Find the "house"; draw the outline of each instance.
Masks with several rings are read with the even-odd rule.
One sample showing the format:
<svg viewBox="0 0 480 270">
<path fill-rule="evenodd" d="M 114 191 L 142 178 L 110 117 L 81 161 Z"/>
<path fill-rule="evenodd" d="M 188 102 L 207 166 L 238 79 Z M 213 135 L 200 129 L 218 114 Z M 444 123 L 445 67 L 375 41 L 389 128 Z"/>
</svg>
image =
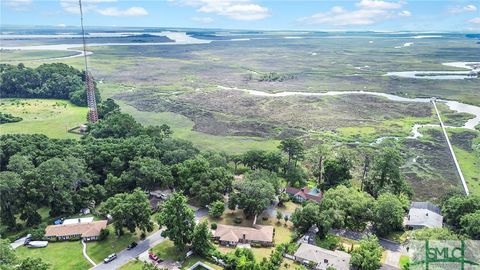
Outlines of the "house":
<svg viewBox="0 0 480 270">
<path fill-rule="evenodd" d="M 45 237 L 48 239 L 53 239 L 64 240 L 72 238 L 79 238 L 83 240 L 88 241 L 98 240 L 101 230 L 107 228 L 107 220 L 93 221 L 88 221 L 80 219 L 72 219 L 78 221 L 74 223 L 66 219 L 63 224 L 55 225 L 50 225 L 46 227 L 45 232 Z"/>
<path fill-rule="evenodd" d="M 310 189 L 306 187 L 299 189 L 292 187 L 288 187 L 285 189 L 285 193 L 286 193 L 290 196 L 296 201 L 300 203 L 302 203 L 308 200 L 318 202 L 320 202 L 322 198 L 322 192 L 318 189 L 316 188 Z"/>
<path fill-rule="evenodd" d="M 256 225 L 253 227 L 233 226 L 229 225 L 218 224 L 216 229 L 213 235 L 213 239 L 217 241 L 222 245 L 231 246 L 235 246 L 238 244 L 258 244 L 264 246 L 273 246 L 274 227 L 270 226 Z"/>
<path fill-rule="evenodd" d="M 333 251 L 321 248 L 317 246 L 305 243 L 302 243 L 294 254 L 294 260 L 302 264 L 307 265 L 313 266 L 314 269 L 323 270 L 327 269 L 327 267 L 332 267 L 338 270 L 346 270 L 350 268 L 349 262 L 351 256 L 347 253 L 337 250 Z"/>
<path fill-rule="evenodd" d="M 439 207 L 436 206 L 429 202 L 412 202 L 405 224 L 407 228 L 416 229 L 427 227 L 430 228 L 441 228 L 443 224 L 443 216 L 441 215 Z"/>
</svg>

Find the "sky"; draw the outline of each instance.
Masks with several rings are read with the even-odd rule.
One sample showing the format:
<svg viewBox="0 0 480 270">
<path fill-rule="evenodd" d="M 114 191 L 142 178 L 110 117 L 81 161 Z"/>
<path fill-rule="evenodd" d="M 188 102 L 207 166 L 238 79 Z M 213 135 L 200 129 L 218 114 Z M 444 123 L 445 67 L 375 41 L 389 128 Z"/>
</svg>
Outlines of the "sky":
<svg viewBox="0 0 480 270">
<path fill-rule="evenodd" d="M 161 0 L 82 0 L 85 14 L 85 26 L 117 26 L 207 28 L 277 30 L 323 30 L 416 31 L 480 31 L 480 0 L 445 0 L 441 1 L 425 0 L 401 0 L 397 1 L 377 0 L 335 1 L 317 0 Z M 1 16 L 0 21 L 1 25 L 30 25 L 79 26 L 79 15 L 78 0 L 0 0 Z"/>
</svg>

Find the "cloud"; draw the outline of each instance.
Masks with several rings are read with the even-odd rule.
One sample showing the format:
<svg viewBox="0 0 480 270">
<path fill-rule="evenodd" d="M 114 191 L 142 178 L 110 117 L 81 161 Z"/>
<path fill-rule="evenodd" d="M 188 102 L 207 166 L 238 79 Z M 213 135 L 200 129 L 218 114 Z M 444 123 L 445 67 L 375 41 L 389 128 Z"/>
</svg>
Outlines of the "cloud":
<svg viewBox="0 0 480 270">
<path fill-rule="evenodd" d="M 144 8 L 140 7 L 132 7 L 122 10 L 115 7 L 108 7 L 110 8 L 100 9 L 95 10 L 100 14 L 105 16 L 124 17 L 144 16 L 148 15 L 148 13 Z"/>
<path fill-rule="evenodd" d="M 470 20 L 469 21 L 469 22 L 477 24 L 480 24 L 480 17 L 476 17 Z"/>
<path fill-rule="evenodd" d="M 382 10 L 389 9 L 398 9 L 402 7 L 403 3 L 401 2 L 390 2 L 378 0 L 361 0 L 360 2 L 355 5 L 358 7 L 364 9 L 378 9 Z"/>
<path fill-rule="evenodd" d="M 169 0 L 172 2 L 182 5 L 191 6 L 197 8 L 197 12 L 202 13 L 211 13 L 226 17 L 231 19 L 238 20 L 248 21 L 259 20 L 263 19 L 269 16 L 269 12 L 268 8 L 259 5 L 254 3 L 249 0 Z"/>
<path fill-rule="evenodd" d="M 148 15 L 148 11 L 141 7 L 130 7 L 125 9 L 121 9 L 117 7 L 99 7 L 98 4 L 113 3 L 117 2 L 117 0 L 82 0 L 82 8 L 84 13 L 90 12 L 94 12 L 104 16 L 125 17 L 144 16 Z M 70 13 L 79 14 L 79 9 L 78 0 L 60 0 L 60 3 L 64 11 Z"/>
<path fill-rule="evenodd" d="M 404 10 L 402 11 L 397 13 L 398 16 L 405 17 L 410 17 L 412 15 L 410 11 Z"/>
<path fill-rule="evenodd" d="M 12 9 L 19 11 L 23 11 L 28 10 L 29 6 L 32 4 L 32 0 L 4 0 L 1 2 L 5 4 L 4 5 Z"/>
<path fill-rule="evenodd" d="M 473 12 L 477 11 L 477 7 L 475 5 L 469 4 L 470 5 L 462 6 L 456 6 L 449 9 L 449 12 L 453 14 L 464 13 L 469 12 Z"/>
<path fill-rule="evenodd" d="M 192 20 L 199 23 L 206 24 L 212 23 L 214 20 L 213 18 L 209 17 L 192 17 L 191 20 Z"/>
<path fill-rule="evenodd" d="M 336 26 L 349 26 L 370 25 L 389 19 L 401 17 L 408 17 L 412 15 L 410 11 L 404 10 L 397 12 L 397 10 L 403 7 L 405 3 L 404 1 L 392 2 L 377 0 L 362 0 L 354 5 L 358 8 L 354 10 L 347 10 L 340 6 L 336 6 L 325 12 L 320 12 L 307 17 L 300 18 L 299 21 L 309 24 L 324 24 Z"/>
</svg>

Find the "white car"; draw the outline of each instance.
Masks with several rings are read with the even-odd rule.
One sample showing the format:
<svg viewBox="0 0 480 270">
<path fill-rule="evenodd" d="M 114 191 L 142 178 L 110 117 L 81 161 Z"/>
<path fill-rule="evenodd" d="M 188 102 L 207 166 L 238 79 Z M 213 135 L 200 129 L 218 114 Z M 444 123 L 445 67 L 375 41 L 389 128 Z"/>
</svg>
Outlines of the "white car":
<svg viewBox="0 0 480 270">
<path fill-rule="evenodd" d="M 114 254 L 111 254 L 104 259 L 104 263 L 108 263 L 112 261 L 117 258 L 117 257 L 116 253 L 112 253 Z"/>
</svg>

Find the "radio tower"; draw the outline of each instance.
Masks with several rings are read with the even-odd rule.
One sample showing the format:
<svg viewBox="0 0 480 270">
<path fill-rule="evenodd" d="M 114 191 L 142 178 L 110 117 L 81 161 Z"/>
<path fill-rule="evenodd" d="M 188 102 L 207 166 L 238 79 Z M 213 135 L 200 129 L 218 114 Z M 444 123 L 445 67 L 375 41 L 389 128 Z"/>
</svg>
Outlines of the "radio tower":
<svg viewBox="0 0 480 270">
<path fill-rule="evenodd" d="M 85 69 L 85 79 L 87 98 L 87 102 L 89 110 L 88 115 L 88 121 L 92 123 L 96 122 L 98 120 L 98 116 L 96 102 L 95 93 L 94 80 L 91 74 L 88 70 L 87 57 L 86 43 L 84 27 L 83 20 L 83 15 L 82 4 L 81 0 L 79 0 L 80 13 L 83 44 L 83 50 Z"/>
</svg>

